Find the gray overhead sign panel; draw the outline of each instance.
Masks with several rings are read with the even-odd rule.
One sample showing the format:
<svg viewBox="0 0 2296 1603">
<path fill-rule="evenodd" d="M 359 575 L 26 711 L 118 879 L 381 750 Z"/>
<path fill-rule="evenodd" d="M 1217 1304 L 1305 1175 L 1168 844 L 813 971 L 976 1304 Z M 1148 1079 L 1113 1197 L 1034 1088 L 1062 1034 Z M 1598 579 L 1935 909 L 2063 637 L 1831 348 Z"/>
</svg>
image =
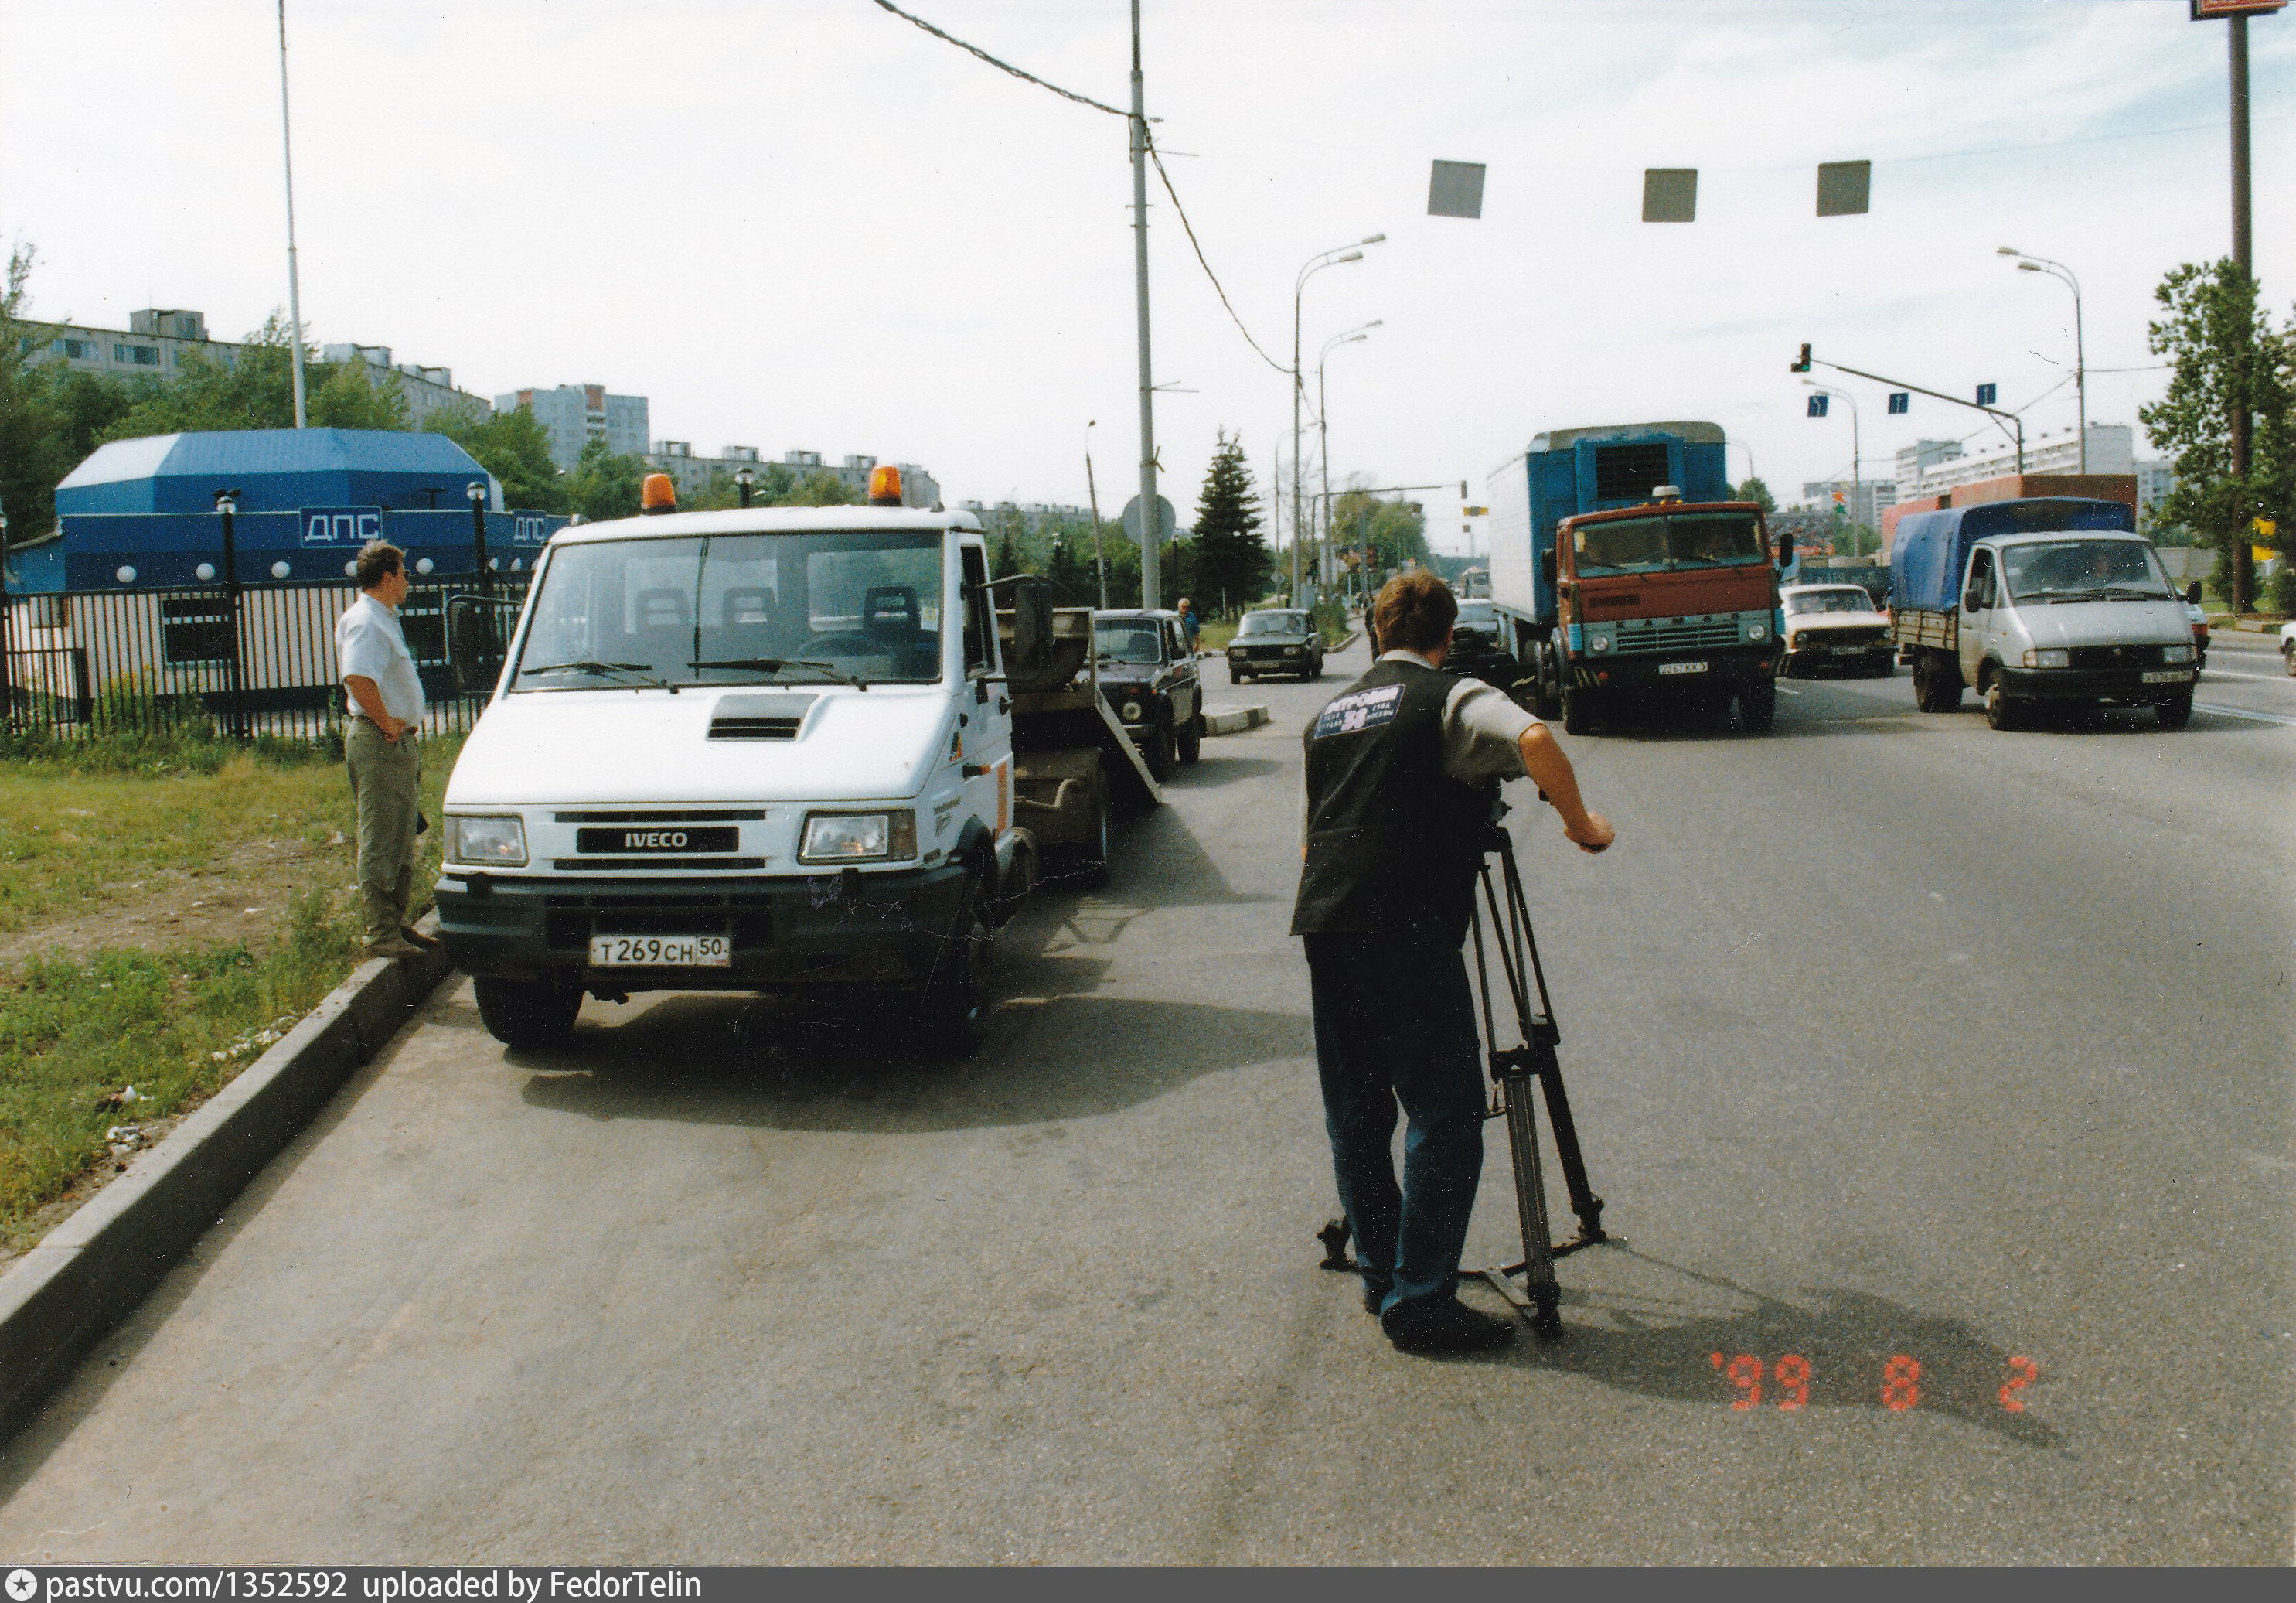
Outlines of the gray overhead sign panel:
<svg viewBox="0 0 2296 1603">
<path fill-rule="evenodd" d="M 1693 222 L 1695 215 L 1697 169 L 1646 169 L 1642 218 L 1644 222 Z"/>
<path fill-rule="evenodd" d="M 1821 217 L 1863 214 L 1869 211 L 1871 160 L 1820 163 L 1817 171 L 1816 215 Z"/>
<path fill-rule="evenodd" d="M 1486 169 L 1485 164 L 1436 160 L 1433 163 L 1428 209 L 1429 215 L 1477 218 L 1480 218 Z"/>
</svg>

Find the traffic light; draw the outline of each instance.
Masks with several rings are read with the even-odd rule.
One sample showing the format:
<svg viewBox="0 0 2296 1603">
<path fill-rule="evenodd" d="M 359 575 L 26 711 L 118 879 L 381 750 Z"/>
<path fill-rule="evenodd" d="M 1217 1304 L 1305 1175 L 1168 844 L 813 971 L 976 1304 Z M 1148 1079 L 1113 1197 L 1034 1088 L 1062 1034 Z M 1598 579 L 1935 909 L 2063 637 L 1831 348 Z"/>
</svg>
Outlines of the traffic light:
<svg viewBox="0 0 2296 1603">
<path fill-rule="evenodd" d="M 1808 373 L 1811 369 L 1812 361 L 1810 343 L 1805 342 L 1800 345 L 1800 353 L 1798 360 L 1790 365 L 1790 371 L 1796 373 Z"/>
<path fill-rule="evenodd" d="M 1468 481 L 1460 481 L 1460 499 L 1464 502 L 1468 494 Z"/>
</svg>

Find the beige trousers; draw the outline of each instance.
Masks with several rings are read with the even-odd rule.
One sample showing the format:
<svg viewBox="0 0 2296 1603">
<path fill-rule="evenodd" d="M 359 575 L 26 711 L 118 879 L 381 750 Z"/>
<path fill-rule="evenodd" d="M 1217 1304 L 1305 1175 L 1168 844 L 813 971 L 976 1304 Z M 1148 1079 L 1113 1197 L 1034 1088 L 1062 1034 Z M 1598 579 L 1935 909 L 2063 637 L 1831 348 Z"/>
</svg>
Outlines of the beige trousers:
<svg viewBox="0 0 2296 1603">
<path fill-rule="evenodd" d="M 422 761 L 419 739 L 406 734 L 396 743 L 387 741 L 375 725 L 364 716 L 348 719 L 345 740 L 348 769 L 356 805 L 358 887 L 363 906 L 365 941 L 372 942 L 398 939 L 406 924 L 412 896 Z"/>
</svg>

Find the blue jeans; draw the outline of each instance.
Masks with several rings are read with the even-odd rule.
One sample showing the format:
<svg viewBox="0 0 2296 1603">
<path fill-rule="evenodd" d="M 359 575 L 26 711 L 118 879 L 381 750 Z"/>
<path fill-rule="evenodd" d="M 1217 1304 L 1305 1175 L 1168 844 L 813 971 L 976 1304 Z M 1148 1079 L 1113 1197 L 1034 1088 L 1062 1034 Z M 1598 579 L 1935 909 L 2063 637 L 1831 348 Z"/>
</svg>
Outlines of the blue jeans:
<svg viewBox="0 0 2296 1603">
<path fill-rule="evenodd" d="M 1387 937 L 1324 933 L 1303 937 L 1310 972 L 1318 1064 L 1339 1195 L 1350 1225 L 1367 1289 L 1382 1294 L 1383 1314 L 1406 1303 L 1451 1300 L 1481 1168 L 1484 1088 L 1473 1002 L 1459 948 Z M 1406 1120 L 1402 1183 L 1398 1188 L 1390 1148 L 1398 1104 Z"/>
</svg>

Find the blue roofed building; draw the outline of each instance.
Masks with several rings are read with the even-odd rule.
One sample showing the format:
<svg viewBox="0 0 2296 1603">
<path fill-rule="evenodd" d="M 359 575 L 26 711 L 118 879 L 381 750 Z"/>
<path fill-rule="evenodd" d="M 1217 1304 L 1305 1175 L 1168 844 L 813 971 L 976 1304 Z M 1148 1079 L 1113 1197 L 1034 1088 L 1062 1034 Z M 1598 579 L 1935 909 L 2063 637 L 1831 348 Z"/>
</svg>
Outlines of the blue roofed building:
<svg viewBox="0 0 2296 1603">
<path fill-rule="evenodd" d="M 477 538 L 467 487 L 482 485 L 487 557 L 498 571 L 522 571 L 564 517 L 503 508 L 500 485 L 459 444 L 439 432 L 310 429 L 179 433 L 111 442 L 98 448 L 57 486 L 57 535 L 11 552 L 10 588 L 20 592 L 166 587 L 215 582 L 223 557 L 217 491 L 237 491 L 234 541 L 240 580 L 339 578 L 365 541 L 380 537 L 403 547 L 419 573 L 475 572 Z"/>
<path fill-rule="evenodd" d="M 6 695 L 20 709 L 32 695 L 55 717 L 85 716 L 94 696 L 123 681 L 147 694 L 303 725 L 333 696 L 332 624 L 355 595 L 349 580 L 359 547 L 380 538 L 405 550 L 414 588 L 400 619 L 434 696 L 453 692 L 446 661 L 445 604 L 451 594 L 478 588 L 481 549 L 490 587 L 514 594 L 562 516 L 503 507 L 500 487 L 469 453 L 446 435 L 429 432 L 312 429 L 180 433 L 111 442 L 97 449 L 56 488 L 56 532 L 7 551 Z M 228 554 L 217 495 L 234 492 Z"/>
</svg>

